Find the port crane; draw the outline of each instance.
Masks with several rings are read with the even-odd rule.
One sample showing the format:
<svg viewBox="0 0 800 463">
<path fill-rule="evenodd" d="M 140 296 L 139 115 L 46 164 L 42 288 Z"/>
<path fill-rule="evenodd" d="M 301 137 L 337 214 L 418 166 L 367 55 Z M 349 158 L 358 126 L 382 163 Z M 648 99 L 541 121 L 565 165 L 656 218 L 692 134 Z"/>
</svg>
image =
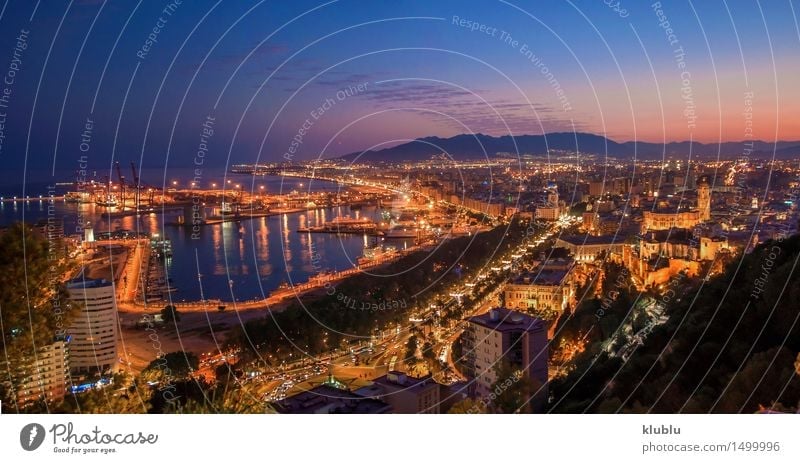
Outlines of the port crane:
<svg viewBox="0 0 800 463">
<path fill-rule="evenodd" d="M 140 211 L 141 201 L 141 188 L 140 179 L 137 172 L 135 164 L 132 160 L 130 163 L 132 174 L 133 185 L 134 191 L 134 206 L 136 211 Z M 150 191 L 150 205 L 152 205 L 152 188 Z"/>
<path fill-rule="evenodd" d="M 120 196 L 121 200 L 120 203 L 120 210 L 124 212 L 126 202 L 125 191 L 125 178 L 122 173 L 119 161 L 115 161 L 115 166 L 117 174 L 120 187 Z"/>
</svg>

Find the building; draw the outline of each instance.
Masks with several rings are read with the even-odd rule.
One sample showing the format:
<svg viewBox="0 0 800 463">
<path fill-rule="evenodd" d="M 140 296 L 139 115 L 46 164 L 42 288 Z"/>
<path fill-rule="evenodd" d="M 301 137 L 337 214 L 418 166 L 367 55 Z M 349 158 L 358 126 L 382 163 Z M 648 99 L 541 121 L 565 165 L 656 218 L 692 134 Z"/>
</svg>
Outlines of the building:
<svg viewBox="0 0 800 463">
<path fill-rule="evenodd" d="M 84 279 L 80 276 L 67 283 L 67 289 L 72 300 L 81 303 L 80 308 L 71 326 L 67 331 L 71 338 L 70 347 L 70 368 L 73 374 L 80 373 L 104 373 L 114 369 L 117 364 L 117 338 L 118 324 L 115 289 L 112 283 L 103 279 Z"/>
<path fill-rule="evenodd" d="M 688 229 L 693 228 L 701 222 L 701 214 L 699 210 L 685 210 L 681 211 L 674 209 L 669 208 L 655 211 L 643 211 L 642 232 L 664 230 L 668 230 L 672 228 L 679 228 Z"/>
<path fill-rule="evenodd" d="M 589 196 L 598 197 L 608 194 L 623 195 L 630 193 L 631 187 L 631 177 L 619 177 L 614 179 L 609 178 L 602 181 L 595 181 L 589 182 L 588 188 Z"/>
<path fill-rule="evenodd" d="M 503 216 L 505 209 L 505 204 L 501 201 L 484 201 L 484 200 L 467 197 L 462 197 L 454 194 L 449 196 L 449 201 L 453 204 L 458 205 L 476 212 L 496 217 Z"/>
<path fill-rule="evenodd" d="M 54 217 L 47 217 L 49 218 L 38 221 L 35 228 L 44 239 L 50 242 L 58 241 L 65 237 L 63 219 L 57 219 Z"/>
<path fill-rule="evenodd" d="M 548 268 L 545 263 L 537 270 L 521 274 L 505 287 L 504 293 L 506 307 L 533 314 L 547 320 L 554 320 L 568 308 L 574 296 L 574 289 L 571 283 L 570 275 L 575 262 L 566 269 L 556 268 Z"/>
<path fill-rule="evenodd" d="M 561 215 L 562 211 L 562 208 L 558 206 L 551 206 L 541 206 L 536 208 L 535 213 L 535 218 L 540 220 L 553 221 L 557 221 Z"/>
<path fill-rule="evenodd" d="M 726 236 L 715 236 L 713 237 L 701 237 L 700 241 L 699 260 L 715 260 L 721 252 L 725 252 L 732 253 L 733 251 Z"/>
<path fill-rule="evenodd" d="M 542 320 L 507 308 L 494 308 L 484 314 L 468 318 L 464 336 L 465 373 L 474 379 L 475 388 L 474 393 L 484 399 L 490 397 L 497 381 L 495 367 L 503 362 L 507 362 L 513 367 L 517 368 L 541 388 L 532 401 L 535 410 L 543 407 L 548 377 L 548 348 L 546 323 Z"/>
<path fill-rule="evenodd" d="M 687 229 L 671 229 L 646 233 L 638 241 L 638 255 L 643 259 L 648 260 L 660 257 L 692 260 L 696 260 L 698 257 L 697 243 L 691 231 Z"/>
<path fill-rule="evenodd" d="M 391 413 L 392 407 L 387 403 L 377 399 L 361 396 L 353 392 L 326 384 L 322 384 L 311 389 L 288 397 L 273 404 L 275 412 L 282 414 L 378 414 Z"/>
<path fill-rule="evenodd" d="M 562 247 L 567 249 L 575 261 L 582 262 L 592 262 L 602 255 L 615 254 L 621 254 L 624 236 L 604 235 L 599 236 L 579 235 L 570 235 L 557 238 L 554 248 Z"/>
<path fill-rule="evenodd" d="M 642 233 L 655 230 L 667 230 L 673 228 L 678 228 L 691 229 L 703 222 L 708 222 L 711 218 L 711 189 L 709 177 L 704 174 L 697 179 L 697 209 L 680 210 L 674 207 L 662 207 L 656 210 L 643 212 Z"/>
<path fill-rule="evenodd" d="M 434 381 L 430 375 L 422 378 L 412 378 L 403 373 L 395 371 L 389 371 L 386 375 L 376 378 L 371 386 L 358 389 L 354 392 L 359 395 L 384 401 L 390 405 L 393 413 L 404 414 L 440 414 L 440 385 Z"/>
<path fill-rule="evenodd" d="M 24 365 L 3 366 L 4 370 L 15 371 L 16 395 L 17 406 L 21 408 L 40 400 L 48 402 L 59 402 L 65 397 L 69 376 L 69 356 L 67 343 L 61 339 L 52 344 L 39 348 L 36 356 Z"/>
<path fill-rule="evenodd" d="M 607 193 L 605 190 L 605 186 L 604 182 L 600 181 L 589 182 L 589 195 L 597 197 Z"/>
<path fill-rule="evenodd" d="M 546 203 L 536 207 L 535 212 L 535 218 L 540 220 L 553 221 L 557 221 L 561 215 L 565 213 L 566 208 L 563 202 L 559 200 L 559 193 L 556 185 L 552 183 L 548 185 L 546 192 Z"/>
<path fill-rule="evenodd" d="M 658 257 L 646 258 L 641 255 L 634 245 L 625 245 L 623 249 L 622 258 L 622 262 L 625 267 L 631 274 L 637 278 L 641 286 L 646 287 L 652 287 L 669 282 L 669 280 L 681 273 L 683 273 L 691 278 L 700 274 L 700 261 L 677 257 Z"/>
</svg>

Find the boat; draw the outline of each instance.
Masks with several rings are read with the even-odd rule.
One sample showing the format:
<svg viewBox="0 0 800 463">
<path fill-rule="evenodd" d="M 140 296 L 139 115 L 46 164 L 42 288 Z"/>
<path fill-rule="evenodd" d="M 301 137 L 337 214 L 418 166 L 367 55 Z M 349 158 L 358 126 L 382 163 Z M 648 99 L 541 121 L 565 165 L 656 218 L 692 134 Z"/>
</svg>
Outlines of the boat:
<svg viewBox="0 0 800 463">
<path fill-rule="evenodd" d="M 324 223 L 323 225 L 314 227 L 304 227 L 298 228 L 298 232 L 336 233 L 374 233 L 377 229 L 377 224 L 370 220 L 364 217 L 360 218 L 352 218 L 349 216 L 339 216 L 330 221 Z"/>
<path fill-rule="evenodd" d="M 69 203 L 78 203 L 82 204 L 91 202 L 89 192 L 71 191 L 65 194 L 64 197 L 65 201 Z"/>
<path fill-rule="evenodd" d="M 220 206 L 219 211 L 220 216 L 230 215 L 235 214 L 238 210 L 238 204 L 233 204 L 227 201 L 223 201 Z"/>
<path fill-rule="evenodd" d="M 117 200 L 112 197 L 109 196 L 104 199 L 100 199 L 95 201 L 95 204 L 99 206 L 108 207 L 117 207 L 118 205 Z"/>
<path fill-rule="evenodd" d="M 396 226 L 384 232 L 384 238 L 394 239 L 411 238 L 417 238 L 419 231 L 419 229 L 415 227 Z"/>
<path fill-rule="evenodd" d="M 172 252 L 171 241 L 168 239 L 161 240 L 155 239 L 151 239 L 151 248 L 153 253 L 155 253 L 156 257 L 160 259 L 168 258 L 172 258 Z"/>
<path fill-rule="evenodd" d="M 383 236 L 390 239 L 413 238 L 417 238 L 420 231 L 415 222 L 411 221 L 397 222 L 392 221 L 388 229 L 384 231 Z"/>
</svg>

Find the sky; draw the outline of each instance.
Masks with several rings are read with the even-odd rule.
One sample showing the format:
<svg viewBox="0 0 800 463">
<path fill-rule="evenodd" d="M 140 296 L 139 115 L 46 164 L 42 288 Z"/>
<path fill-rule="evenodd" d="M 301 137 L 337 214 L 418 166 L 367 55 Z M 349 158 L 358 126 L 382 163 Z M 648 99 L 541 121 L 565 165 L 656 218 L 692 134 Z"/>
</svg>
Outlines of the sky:
<svg viewBox="0 0 800 463">
<path fill-rule="evenodd" d="M 800 3 L 787 1 L 535 1 L 223 1 L 13 1 L 4 1 L 0 18 L 0 105 L 2 180 L 6 183 L 37 172 L 72 172 L 83 155 L 92 169 L 109 169 L 114 160 L 147 168 L 191 169 L 202 144 L 204 166 L 222 168 L 234 163 L 313 159 L 390 146 L 420 137 L 478 133 L 497 135 L 576 131 L 596 133 L 618 141 L 679 141 L 800 140 L 800 34 L 797 23 Z"/>
</svg>

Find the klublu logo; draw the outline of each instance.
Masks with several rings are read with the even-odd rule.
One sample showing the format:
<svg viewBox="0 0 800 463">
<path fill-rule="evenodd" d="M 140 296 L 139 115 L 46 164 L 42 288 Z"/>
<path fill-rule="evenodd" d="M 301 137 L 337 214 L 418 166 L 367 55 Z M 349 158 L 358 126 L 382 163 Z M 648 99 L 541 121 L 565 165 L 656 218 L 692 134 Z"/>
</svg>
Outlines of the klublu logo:
<svg viewBox="0 0 800 463">
<path fill-rule="evenodd" d="M 20 443 L 23 449 L 27 451 L 34 451 L 43 443 L 45 436 L 45 430 L 43 426 L 37 423 L 30 423 L 22 428 L 20 435 Z"/>
</svg>

